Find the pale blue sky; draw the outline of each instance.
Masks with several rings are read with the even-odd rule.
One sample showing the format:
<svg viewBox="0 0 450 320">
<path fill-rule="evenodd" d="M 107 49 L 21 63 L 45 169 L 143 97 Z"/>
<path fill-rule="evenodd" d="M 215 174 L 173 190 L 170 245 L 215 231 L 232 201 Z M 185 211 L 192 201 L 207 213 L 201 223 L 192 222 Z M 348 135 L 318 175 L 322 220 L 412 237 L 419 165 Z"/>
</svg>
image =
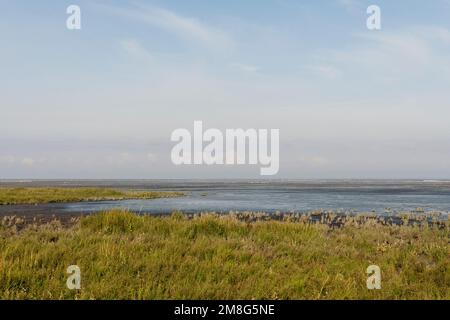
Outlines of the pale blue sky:
<svg viewBox="0 0 450 320">
<path fill-rule="evenodd" d="M 259 178 L 259 166 L 174 167 L 170 160 L 170 133 L 177 128 L 184 127 L 192 130 L 193 120 L 203 120 L 205 127 L 230 128 L 280 128 L 280 178 L 450 178 L 450 0 L 418 1 L 405 0 L 391 1 L 337 0 L 319 1 L 280 0 L 266 1 L 85 1 L 0 1 L 0 178 Z M 82 12 L 82 31 L 66 30 L 66 7 L 71 4 L 80 5 Z M 366 8 L 371 4 L 380 5 L 382 17 L 382 31 L 369 31 L 366 27 Z"/>
</svg>

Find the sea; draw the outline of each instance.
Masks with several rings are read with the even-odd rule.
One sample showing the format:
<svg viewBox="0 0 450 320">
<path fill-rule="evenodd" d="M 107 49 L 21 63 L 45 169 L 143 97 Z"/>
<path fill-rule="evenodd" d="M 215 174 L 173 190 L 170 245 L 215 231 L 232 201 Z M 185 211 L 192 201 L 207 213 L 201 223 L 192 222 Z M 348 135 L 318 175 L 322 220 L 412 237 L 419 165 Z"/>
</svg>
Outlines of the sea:
<svg viewBox="0 0 450 320">
<path fill-rule="evenodd" d="M 450 180 L 444 180 L 0 180 L 0 186 L 15 187 L 32 187 L 43 186 L 66 187 L 102 187 L 139 190 L 181 191 L 187 194 L 183 197 L 147 200 L 133 200 L 71 203 L 46 205 L 52 212 L 65 213 L 92 213 L 108 209 L 119 208 L 146 214 L 168 214 L 178 210 L 188 213 L 211 212 L 223 213 L 243 211 L 275 213 L 276 212 L 286 212 L 302 213 L 314 211 L 331 211 L 345 213 L 373 213 L 379 215 L 388 215 L 406 212 L 411 213 L 438 213 L 445 216 L 450 212 Z M 22 210 L 29 210 L 25 206 Z"/>
</svg>

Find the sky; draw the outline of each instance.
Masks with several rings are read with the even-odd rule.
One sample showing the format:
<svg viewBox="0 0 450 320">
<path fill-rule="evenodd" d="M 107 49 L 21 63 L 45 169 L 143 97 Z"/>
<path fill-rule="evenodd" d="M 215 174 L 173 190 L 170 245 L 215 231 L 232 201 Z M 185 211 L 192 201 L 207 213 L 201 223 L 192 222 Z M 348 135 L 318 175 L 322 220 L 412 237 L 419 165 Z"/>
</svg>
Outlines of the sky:
<svg viewBox="0 0 450 320">
<path fill-rule="evenodd" d="M 280 171 L 273 178 L 288 179 L 364 179 L 369 178 L 404 179 L 450 179 L 450 0 L 419 1 L 345 0 L 303 1 L 298 0 L 158 1 L 108 1 L 0 0 L 0 179 L 89 179 L 260 178 L 259 165 L 221 166 L 175 166 L 171 161 L 171 133 L 178 128 L 193 129 L 194 120 L 202 120 L 205 128 L 245 128 L 280 129 Z M 68 30 L 66 8 L 73 3 L 81 8 L 81 30 Z M 369 30 L 366 25 L 368 5 L 377 4 L 381 10 L 381 30 Z"/>
</svg>

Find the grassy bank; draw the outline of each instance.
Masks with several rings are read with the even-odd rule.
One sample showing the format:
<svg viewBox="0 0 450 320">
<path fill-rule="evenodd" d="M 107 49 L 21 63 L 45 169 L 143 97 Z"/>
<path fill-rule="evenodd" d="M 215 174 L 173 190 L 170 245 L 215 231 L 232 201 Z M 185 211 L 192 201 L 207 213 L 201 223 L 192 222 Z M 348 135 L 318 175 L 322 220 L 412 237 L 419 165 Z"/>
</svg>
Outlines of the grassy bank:
<svg viewBox="0 0 450 320">
<path fill-rule="evenodd" d="M 184 194 L 177 192 L 170 192 L 150 191 L 144 192 L 117 190 L 102 188 L 0 188 L 0 205 L 33 204 L 35 204 L 69 202 L 92 201 L 113 200 L 136 199 L 150 199 L 181 196 Z"/>
<path fill-rule="evenodd" d="M 234 216 L 202 216 L 190 219 L 178 214 L 168 217 L 138 216 L 128 212 L 114 211 L 83 218 L 70 228 L 63 228 L 56 222 L 40 226 L 31 225 L 18 233 L 12 222 L 4 220 L 0 229 L 0 298 L 7 299 L 25 298 L 30 299 L 176 299 L 358 299 L 450 299 L 450 229 L 447 222 L 443 228 L 431 228 L 427 226 L 385 226 L 370 220 L 363 223 L 350 219 L 340 228 L 331 228 L 325 224 L 312 224 L 305 222 L 274 221 L 242 222 Z M 372 264 L 378 265 L 382 272 L 382 290 L 368 290 L 366 286 L 366 268 Z M 81 269 L 82 287 L 78 292 L 66 288 L 66 267 L 77 264 Z"/>
</svg>

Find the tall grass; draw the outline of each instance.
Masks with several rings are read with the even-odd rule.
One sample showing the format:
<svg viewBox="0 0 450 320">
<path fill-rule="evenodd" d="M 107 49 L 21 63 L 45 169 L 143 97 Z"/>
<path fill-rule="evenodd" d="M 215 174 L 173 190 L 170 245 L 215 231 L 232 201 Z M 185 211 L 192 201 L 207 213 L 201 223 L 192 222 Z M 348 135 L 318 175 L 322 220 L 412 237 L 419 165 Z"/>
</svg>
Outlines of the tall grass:
<svg viewBox="0 0 450 320">
<path fill-rule="evenodd" d="M 83 218 L 71 228 L 62 228 L 57 221 L 40 227 L 31 225 L 18 233 L 10 224 L 4 224 L 0 231 L 0 298 L 5 299 L 396 299 L 450 299 L 450 229 L 447 222 L 443 228 L 424 226 L 387 226 L 376 223 L 346 224 L 334 229 L 325 224 L 302 221 L 267 221 L 245 222 L 234 216 L 201 215 L 189 219 L 179 213 L 169 217 L 140 216 L 126 211 L 109 211 Z M 367 290 L 365 269 L 372 264 L 380 266 L 382 273 L 382 290 Z M 66 288 L 66 267 L 76 264 L 81 268 L 81 291 L 72 291 Z"/>
</svg>

